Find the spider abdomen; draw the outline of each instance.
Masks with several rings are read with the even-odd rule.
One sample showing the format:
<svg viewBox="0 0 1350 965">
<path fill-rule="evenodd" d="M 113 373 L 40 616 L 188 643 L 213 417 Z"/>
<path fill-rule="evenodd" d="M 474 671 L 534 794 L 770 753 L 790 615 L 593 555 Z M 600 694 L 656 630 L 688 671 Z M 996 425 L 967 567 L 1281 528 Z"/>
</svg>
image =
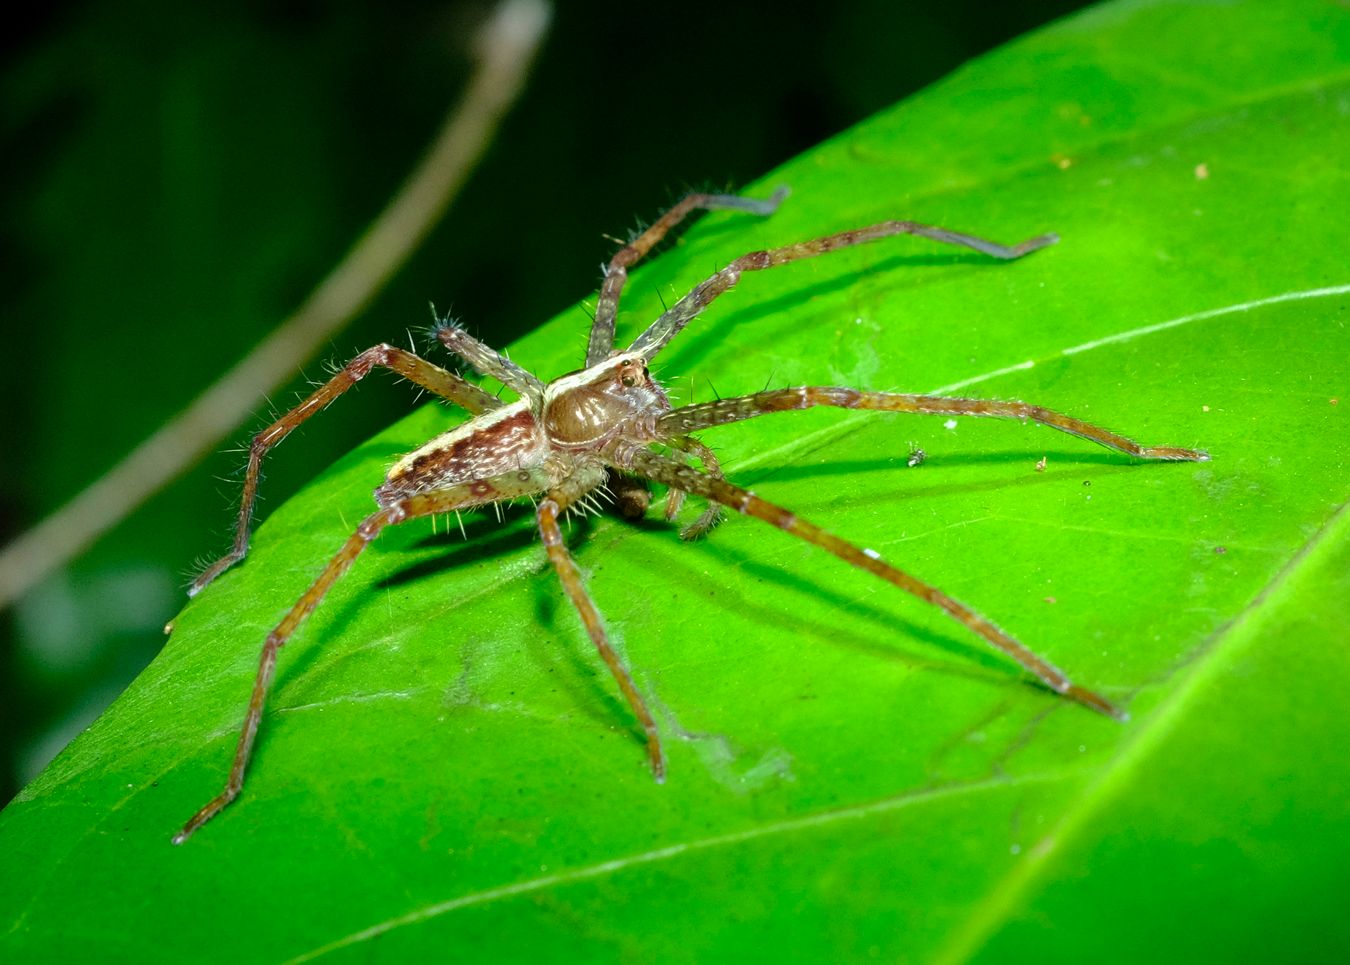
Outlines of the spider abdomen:
<svg viewBox="0 0 1350 965">
<path fill-rule="evenodd" d="M 374 491 L 376 502 L 383 507 L 411 496 L 510 471 L 538 467 L 547 454 L 547 441 L 534 415 L 523 400 L 482 415 L 435 438 L 402 458 L 389 470 L 385 482 Z"/>
</svg>

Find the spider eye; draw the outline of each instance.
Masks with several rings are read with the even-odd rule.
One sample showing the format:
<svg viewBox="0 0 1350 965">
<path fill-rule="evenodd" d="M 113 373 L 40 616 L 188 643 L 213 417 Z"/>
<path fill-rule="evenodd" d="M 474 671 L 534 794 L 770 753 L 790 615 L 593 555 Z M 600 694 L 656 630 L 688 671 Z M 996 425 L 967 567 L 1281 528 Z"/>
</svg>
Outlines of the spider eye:
<svg viewBox="0 0 1350 965">
<path fill-rule="evenodd" d="M 634 359 L 624 363 L 618 370 L 619 382 L 623 387 L 632 388 L 642 383 L 646 374 L 646 366 L 639 360 Z"/>
</svg>

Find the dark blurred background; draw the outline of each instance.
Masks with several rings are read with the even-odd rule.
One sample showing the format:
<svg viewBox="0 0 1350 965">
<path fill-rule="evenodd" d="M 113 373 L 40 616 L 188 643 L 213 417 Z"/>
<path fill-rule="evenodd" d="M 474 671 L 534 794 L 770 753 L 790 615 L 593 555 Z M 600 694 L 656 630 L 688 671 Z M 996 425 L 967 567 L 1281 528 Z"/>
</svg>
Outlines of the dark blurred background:
<svg viewBox="0 0 1350 965">
<path fill-rule="evenodd" d="M 490 8 L 485 2 L 246 2 L 212 5 L 143 0 L 30 5 L 31 22 L 6 24 L 0 103 L 4 172 L 0 226 L 0 359 L 0 539 L 7 540 L 63 504 L 188 402 L 294 309 L 388 200 L 431 137 L 473 68 L 467 40 Z M 691 187 L 735 187 L 941 77 L 972 57 L 1084 4 L 1071 0 L 1025 0 L 762 5 L 686 0 L 682 5 L 571 3 L 559 8 L 528 88 L 449 215 L 367 311 L 320 353 L 339 362 L 378 341 L 403 342 L 434 299 L 500 347 L 593 290 L 611 241 Z M 268 403 L 260 399 L 253 419 L 71 565 L 0 614 L 0 804 L 109 703 L 157 652 L 195 562 L 226 547 L 243 456 L 231 451 L 266 419 Z M 308 423 L 269 465 L 262 514 L 344 451 L 409 410 L 412 392 L 388 378 L 374 378 L 329 416 Z M 281 407 L 305 385 L 300 378 L 274 396 Z"/>
</svg>

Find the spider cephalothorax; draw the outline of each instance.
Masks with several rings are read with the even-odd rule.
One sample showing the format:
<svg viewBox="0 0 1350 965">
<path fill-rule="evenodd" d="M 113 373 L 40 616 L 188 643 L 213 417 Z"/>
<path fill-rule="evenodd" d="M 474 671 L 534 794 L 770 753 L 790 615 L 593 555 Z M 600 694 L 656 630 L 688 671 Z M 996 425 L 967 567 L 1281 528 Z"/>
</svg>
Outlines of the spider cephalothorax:
<svg viewBox="0 0 1350 965">
<path fill-rule="evenodd" d="M 596 308 L 584 368 L 546 383 L 448 321 L 438 324 L 436 338 L 477 372 L 500 381 L 520 397 L 508 404 L 413 353 L 385 344 L 366 350 L 252 442 L 233 549 L 199 576 L 189 592 L 195 594 L 245 555 L 261 460 L 269 449 L 379 365 L 467 410 L 474 418 L 436 437 L 396 463 L 375 492 L 377 506 L 266 639 L 239 742 L 224 790 L 195 814 L 173 840 L 180 844 L 239 795 L 280 649 L 371 541 L 387 526 L 415 518 L 525 497 L 537 500 L 536 519 L 544 547 L 567 595 L 645 733 L 648 761 L 656 780 L 664 780 L 666 765 L 658 728 L 628 671 L 614 650 L 562 537 L 559 516 L 608 484 L 628 515 L 646 510 L 648 479 L 669 487 L 666 516 L 673 519 L 687 493 L 705 498 L 710 507 L 680 534 L 688 540 L 706 534 L 716 523 L 724 506 L 771 524 L 942 609 L 1054 689 L 1101 713 L 1123 720 L 1127 715 L 1107 699 L 1070 681 L 1065 674 L 962 603 L 867 551 L 726 480 L 712 451 L 691 433 L 779 412 L 822 406 L 862 410 L 1029 419 L 1142 459 L 1201 461 L 1205 453 L 1176 447 L 1146 447 L 1095 425 L 1035 405 L 815 386 L 788 388 L 674 408 L 649 373 L 648 364 L 681 330 L 748 271 L 758 271 L 887 237 L 908 234 L 964 246 L 1007 261 L 1054 243 L 1055 235 L 1042 235 L 1009 247 L 945 229 L 906 221 L 890 221 L 742 256 L 718 270 L 667 309 L 626 350 L 614 350 L 614 324 L 627 270 L 693 210 L 718 208 L 770 215 L 785 194 L 781 191 L 768 201 L 721 195 L 690 195 L 617 253 L 608 266 Z"/>
<path fill-rule="evenodd" d="M 598 452 L 618 437 L 656 441 L 656 418 L 672 409 L 665 393 L 650 377 L 646 361 L 640 355 L 622 354 L 584 370 L 564 376 L 548 384 L 544 392 L 542 427 L 550 445 L 560 449 L 582 452 Z"/>
</svg>

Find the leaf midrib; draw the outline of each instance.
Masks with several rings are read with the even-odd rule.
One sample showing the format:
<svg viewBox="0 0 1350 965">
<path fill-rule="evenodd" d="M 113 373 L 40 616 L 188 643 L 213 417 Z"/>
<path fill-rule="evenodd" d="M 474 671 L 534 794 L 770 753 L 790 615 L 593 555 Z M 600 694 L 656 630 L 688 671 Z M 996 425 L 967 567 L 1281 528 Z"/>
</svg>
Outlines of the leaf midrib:
<svg viewBox="0 0 1350 965">
<path fill-rule="evenodd" d="M 1319 556 L 1350 535 L 1350 502 L 1342 502 L 1329 519 L 1251 599 L 1239 614 L 1198 647 L 1179 685 L 1166 696 L 1114 758 L 1097 771 L 1097 776 L 1064 811 L 1060 822 L 1043 836 L 1041 845 L 1031 848 L 1026 861 L 1015 866 L 977 907 L 967 922 L 934 958 L 934 962 L 955 964 L 967 961 L 989 940 L 1041 878 L 1052 860 L 1077 838 L 1092 817 L 1125 790 L 1126 776 L 1139 769 L 1141 762 L 1177 730 L 1192 698 L 1212 681 L 1256 633 L 1256 625 L 1267 616 L 1266 604 L 1318 563 Z"/>
</svg>

